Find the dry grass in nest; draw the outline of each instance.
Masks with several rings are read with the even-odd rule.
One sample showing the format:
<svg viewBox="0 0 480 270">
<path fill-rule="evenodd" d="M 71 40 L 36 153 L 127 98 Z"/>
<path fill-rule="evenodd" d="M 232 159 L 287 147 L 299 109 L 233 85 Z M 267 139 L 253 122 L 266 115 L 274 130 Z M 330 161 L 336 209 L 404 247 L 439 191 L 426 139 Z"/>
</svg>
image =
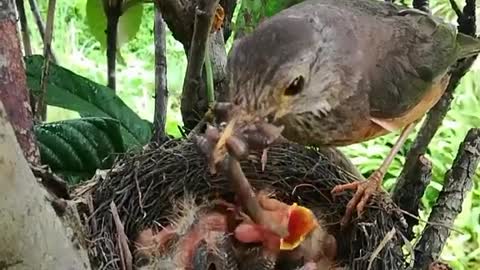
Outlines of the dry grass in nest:
<svg viewBox="0 0 480 270">
<path fill-rule="evenodd" d="M 284 144 L 269 149 L 267 165 L 264 172 L 261 171 L 260 153 L 256 154 L 247 161 L 242 162 L 243 169 L 252 186 L 258 190 L 266 188 L 275 190 L 277 198 L 287 203 L 297 202 L 310 208 L 326 222 L 329 231 L 338 239 L 338 261 L 349 266 L 348 269 L 367 269 L 371 262 L 371 269 L 405 269 L 405 257 L 402 252 L 405 227 L 402 216 L 396 207 L 384 196 L 376 196 L 361 219 L 355 219 L 350 227 L 340 230 L 339 221 L 343 215 L 345 207 L 352 194 L 348 192 L 339 196 L 333 201 L 329 191 L 336 185 L 354 181 L 353 177 L 324 158 L 318 150 L 293 144 Z M 92 245 L 90 252 L 93 262 L 101 269 L 120 269 L 120 258 L 115 226 L 110 209 L 110 204 L 113 200 L 117 207 L 120 218 L 124 225 L 127 237 L 132 240 L 140 230 L 159 223 L 164 225 L 172 215 L 173 202 L 188 193 L 205 198 L 219 195 L 228 200 L 232 198 L 229 182 L 221 175 L 211 176 L 208 171 L 206 160 L 195 145 L 189 141 L 171 141 L 154 149 L 144 150 L 141 154 L 123 156 L 97 185 L 93 195 L 93 208 L 94 212 L 89 221 Z"/>
</svg>

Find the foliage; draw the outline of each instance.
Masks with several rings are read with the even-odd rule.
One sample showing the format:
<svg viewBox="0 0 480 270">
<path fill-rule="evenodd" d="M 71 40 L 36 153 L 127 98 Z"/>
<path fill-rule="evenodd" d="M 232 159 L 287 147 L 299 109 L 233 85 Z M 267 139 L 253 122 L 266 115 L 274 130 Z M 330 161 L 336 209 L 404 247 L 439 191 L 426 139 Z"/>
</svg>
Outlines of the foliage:
<svg viewBox="0 0 480 270">
<path fill-rule="evenodd" d="M 422 201 L 423 209 L 421 218 L 426 219 L 442 185 L 443 175 L 450 166 L 458 148 L 468 129 L 473 126 L 480 127 L 480 100 L 479 87 L 475 82 L 480 76 L 479 71 L 472 71 L 462 81 L 451 109 L 429 148 L 428 158 L 433 162 L 433 180 Z M 101 84 L 106 82 L 106 65 L 105 56 L 99 41 L 91 34 L 85 22 L 86 16 L 86 0 L 57 0 L 59 8 L 56 13 L 53 47 L 60 65 Z M 137 35 L 121 48 L 126 63 L 118 67 L 117 74 L 118 95 L 132 110 L 143 118 L 152 120 L 153 116 L 154 63 L 153 30 L 153 7 L 145 4 L 142 19 Z M 453 232 L 442 255 L 456 270 L 471 269 L 480 269 L 480 227 L 479 223 L 480 207 L 480 176 L 476 176 L 473 191 L 466 198 L 462 212 L 455 222 L 455 229 L 460 232 Z M 177 124 L 181 124 L 178 103 L 178 98 L 181 91 L 186 64 L 186 59 L 181 45 L 167 32 L 167 81 L 170 94 L 167 123 L 167 130 L 170 134 L 178 136 Z M 398 134 L 392 134 L 370 141 L 343 148 L 363 173 L 367 176 L 379 165 L 394 142 Z M 396 157 L 383 184 L 387 190 L 392 187 L 404 161 L 406 153 L 415 136 L 413 133 L 407 143 Z M 448 0 L 430 0 L 434 13 L 453 22 L 456 18 L 450 8 Z M 49 121 L 77 117 L 74 113 L 50 106 L 48 113 Z M 243 10 L 258 0 L 242 0 L 236 11 L 238 18 L 234 18 L 238 28 L 242 28 L 244 17 Z M 37 32 L 32 30 L 34 37 L 31 43 L 38 54 L 42 49 L 41 40 Z M 46 0 L 38 0 L 42 11 L 46 11 Z M 270 5 L 284 1 L 261 1 Z M 457 1 L 460 7 L 464 5 L 463 1 Z M 29 22 L 33 22 L 33 17 L 29 14 Z M 261 17 L 256 17 L 255 22 L 259 21 Z M 415 231 L 420 232 L 422 225 Z M 266 10 L 259 10 L 267 15 Z M 406 1 L 410 4 L 411 0 Z"/>
<path fill-rule="evenodd" d="M 55 64 L 51 63 L 49 69 L 49 75 L 47 79 L 47 90 L 46 99 L 48 104 L 72 110 L 77 112 L 83 117 L 93 116 L 106 117 L 110 117 L 119 121 L 121 125 L 122 135 L 128 147 L 141 146 L 148 142 L 152 133 L 151 124 L 146 121 L 141 119 L 119 98 L 115 94 L 112 90 L 107 87 L 94 82 L 72 72 Z M 44 60 L 43 56 L 35 55 L 25 58 L 27 78 L 27 82 L 30 89 L 34 92 L 40 91 L 41 78 L 42 74 L 42 67 Z"/>
<path fill-rule="evenodd" d="M 85 118 L 61 121 L 36 125 L 34 129 L 39 145 L 42 163 L 49 165 L 52 170 L 70 179 L 87 178 L 92 177 L 97 168 L 110 168 L 113 162 L 113 154 L 125 152 L 125 148 L 120 130 L 120 123 L 113 118 Z"/>
<path fill-rule="evenodd" d="M 247 33 L 253 30 L 255 26 L 265 18 L 269 17 L 277 13 L 286 8 L 298 3 L 303 2 L 303 0 L 279 0 L 275 1 L 253 0 L 243 0 L 240 4 L 238 15 L 235 26 L 235 31 L 241 31 Z"/>
<path fill-rule="evenodd" d="M 124 6 L 128 5 L 128 7 L 119 18 L 117 39 L 118 47 L 120 47 L 127 42 L 133 39 L 139 30 L 141 24 L 143 12 L 143 6 L 141 1 L 133 0 L 126 0 Z M 90 31 L 103 48 L 106 48 L 106 34 L 105 30 L 107 25 L 107 19 L 103 7 L 103 0 L 87 0 L 86 7 L 86 22 L 89 27 Z"/>
</svg>

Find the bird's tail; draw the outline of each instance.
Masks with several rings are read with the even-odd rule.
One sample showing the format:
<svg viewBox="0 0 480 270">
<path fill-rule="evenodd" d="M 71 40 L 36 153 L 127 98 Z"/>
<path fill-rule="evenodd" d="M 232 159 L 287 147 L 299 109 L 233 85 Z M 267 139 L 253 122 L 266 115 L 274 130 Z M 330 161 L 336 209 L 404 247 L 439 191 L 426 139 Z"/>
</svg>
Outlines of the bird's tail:
<svg viewBox="0 0 480 270">
<path fill-rule="evenodd" d="M 458 59 L 466 58 L 469 57 L 474 56 L 480 53 L 480 39 L 479 39 L 465 34 L 459 33 L 457 35 L 457 43 L 459 46 L 459 55 Z"/>
</svg>

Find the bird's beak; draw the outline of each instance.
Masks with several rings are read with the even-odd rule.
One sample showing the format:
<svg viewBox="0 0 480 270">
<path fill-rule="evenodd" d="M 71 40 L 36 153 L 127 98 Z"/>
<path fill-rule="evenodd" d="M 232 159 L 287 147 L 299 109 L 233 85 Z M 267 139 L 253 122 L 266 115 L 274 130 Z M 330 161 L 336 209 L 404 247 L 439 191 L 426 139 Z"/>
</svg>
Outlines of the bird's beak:
<svg viewBox="0 0 480 270">
<path fill-rule="evenodd" d="M 280 250 L 293 250 L 301 244 L 305 238 L 318 224 L 314 215 L 311 210 L 305 207 L 299 206 L 295 203 L 289 208 L 288 219 L 288 236 L 281 239 L 280 246 Z"/>
</svg>

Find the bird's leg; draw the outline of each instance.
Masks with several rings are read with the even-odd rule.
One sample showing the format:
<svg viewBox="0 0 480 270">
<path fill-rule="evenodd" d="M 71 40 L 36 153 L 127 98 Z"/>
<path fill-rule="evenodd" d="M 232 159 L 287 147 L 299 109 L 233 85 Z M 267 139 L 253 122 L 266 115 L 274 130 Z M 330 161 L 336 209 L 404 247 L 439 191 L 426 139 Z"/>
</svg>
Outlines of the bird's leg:
<svg viewBox="0 0 480 270">
<path fill-rule="evenodd" d="M 373 174 L 368 177 L 367 181 L 357 181 L 348 184 L 338 185 L 332 189 L 331 193 L 334 194 L 339 193 L 345 190 L 351 190 L 356 189 L 356 192 L 347 205 L 345 214 L 341 222 L 342 226 L 346 224 L 351 218 L 354 208 L 356 208 L 358 214 L 362 214 L 365 206 L 372 195 L 381 188 L 382 181 L 395 156 L 403 145 L 415 126 L 416 123 L 410 123 L 402 131 L 396 142 L 381 165 Z"/>
</svg>

